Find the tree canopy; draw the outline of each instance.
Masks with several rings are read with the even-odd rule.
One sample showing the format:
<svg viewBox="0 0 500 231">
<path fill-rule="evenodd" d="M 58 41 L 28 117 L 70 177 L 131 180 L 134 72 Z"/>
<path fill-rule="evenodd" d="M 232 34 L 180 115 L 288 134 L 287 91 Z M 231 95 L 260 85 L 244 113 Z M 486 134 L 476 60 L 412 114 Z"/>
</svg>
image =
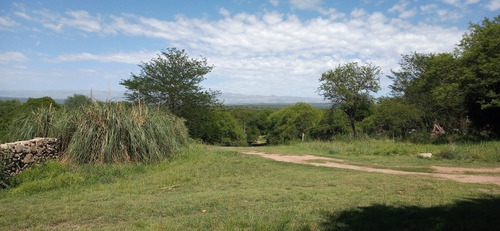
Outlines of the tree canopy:
<svg viewBox="0 0 500 231">
<path fill-rule="evenodd" d="M 320 79 L 320 85 L 318 89 L 319 94 L 332 102 L 332 106 L 343 110 L 349 118 L 353 134 L 356 138 L 357 134 L 355 126 L 355 120 L 360 110 L 372 102 L 372 98 L 369 92 L 376 92 L 380 89 L 379 82 L 379 76 L 381 72 L 380 67 L 369 64 L 359 66 L 357 62 L 351 62 L 326 71 L 322 75 Z"/>
<path fill-rule="evenodd" d="M 166 51 L 162 51 L 158 57 L 140 65 L 142 71 L 137 75 L 132 73 L 130 79 L 123 80 L 119 83 L 125 86 L 128 90 L 125 97 L 134 102 L 143 103 L 160 107 L 165 108 L 175 115 L 184 118 L 191 134 L 196 136 L 197 132 L 195 131 L 206 119 L 207 114 L 212 107 L 218 105 L 217 97 L 220 93 L 216 91 L 206 90 L 199 84 L 205 79 L 205 75 L 209 73 L 214 67 L 207 64 L 206 58 L 194 59 L 190 58 L 184 50 L 179 50 L 175 48 L 170 48 Z"/>
</svg>

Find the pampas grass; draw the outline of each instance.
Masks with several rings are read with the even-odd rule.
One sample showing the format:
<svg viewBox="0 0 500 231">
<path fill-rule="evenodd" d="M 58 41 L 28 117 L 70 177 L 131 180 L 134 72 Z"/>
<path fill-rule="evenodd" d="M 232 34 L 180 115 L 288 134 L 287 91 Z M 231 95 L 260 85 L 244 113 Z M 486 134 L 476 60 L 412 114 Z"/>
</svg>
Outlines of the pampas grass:
<svg viewBox="0 0 500 231">
<path fill-rule="evenodd" d="M 95 103 L 76 109 L 55 110 L 51 107 L 47 108 L 41 108 L 16 122 L 17 126 L 13 131 L 15 137 L 19 139 L 30 139 L 34 137 L 54 137 L 59 139 L 64 153 L 64 159 L 78 163 L 117 163 L 136 162 L 147 163 L 160 161 L 173 154 L 187 144 L 188 134 L 183 120 L 168 113 L 160 110 L 142 106 L 131 106 L 124 103 L 106 102 L 108 103 Z"/>
</svg>

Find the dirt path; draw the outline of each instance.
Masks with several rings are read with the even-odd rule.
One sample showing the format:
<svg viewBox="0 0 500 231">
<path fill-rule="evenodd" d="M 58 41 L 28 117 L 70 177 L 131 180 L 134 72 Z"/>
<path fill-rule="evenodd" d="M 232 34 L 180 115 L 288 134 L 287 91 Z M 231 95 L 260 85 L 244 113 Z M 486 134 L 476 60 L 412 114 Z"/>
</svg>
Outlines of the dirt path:
<svg viewBox="0 0 500 231">
<path fill-rule="evenodd" d="M 435 177 L 451 180 L 464 183 L 472 183 L 493 184 L 500 185 L 500 176 L 486 175 L 480 175 L 480 173 L 500 173 L 500 168 L 463 168 L 445 167 L 431 166 L 435 173 L 411 172 L 397 170 L 374 168 L 370 167 L 353 165 L 344 163 L 344 160 L 308 155 L 299 156 L 295 155 L 267 154 L 267 153 L 250 151 L 243 154 L 256 155 L 282 162 L 296 163 L 327 167 L 338 168 L 362 171 L 399 175 L 415 175 Z M 467 172 L 475 173 L 473 174 L 463 174 Z M 315 161 L 322 161 L 320 162 L 313 162 Z"/>
</svg>

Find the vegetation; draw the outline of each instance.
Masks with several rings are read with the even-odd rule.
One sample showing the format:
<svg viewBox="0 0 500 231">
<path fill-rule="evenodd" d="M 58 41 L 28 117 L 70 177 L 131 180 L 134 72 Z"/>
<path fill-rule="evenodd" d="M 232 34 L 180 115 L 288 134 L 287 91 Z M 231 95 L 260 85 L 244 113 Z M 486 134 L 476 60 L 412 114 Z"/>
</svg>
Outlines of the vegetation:
<svg viewBox="0 0 500 231">
<path fill-rule="evenodd" d="M 8 230 L 32 229 L 37 230 L 53 229 L 114 230 L 138 229 L 145 230 L 375 230 L 453 230 L 468 229 L 495 230 L 500 224 L 496 214 L 499 207 L 498 186 L 483 184 L 467 184 L 427 177 L 390 175 L 276 162 L 256 156 L 244 155 L 232 150 L 241 148 L 220 148 L 204 146 L 194 146 L 175 158 L 157 164 L 85 165 L 74 166 L 55 162 L 24 172 L 16 178 L 17 187 L 0 192 L 0 226 Z M 334 152 L 339 144 L 347 144 L 346 149 L 368 145 L 373 149 L 377 145 L 386 149 L 405 149 L 407 144 L 372 141 L 368 143 L 357 141 L 351 143 L 303 142 L 285 146 L 260 147 L 282 153 L 311 153 L 338 156 L 344 153 L 328 154 L 330 150 Z M 354 149 L 348 162 L 364 162 L 366 157 L 374 158 L 371 164 L 377 163 L 383 167 L 394 168 L 401 165 L 426 166 L 434 164 L 457 164 L 465 166 L 477 166 L 478 162 L 442 159 L 420 159 L 406 154 L 401 159 L 394 155 L 378 155 L 374 149 L 371 154 L 356 155 Z M 473 148 L 478 152 L 495 143 Z M 426 149 L 432 145 L 416 145 L 412 148 Z M 491 167 L 498 164 L 479 161 Z"/>
<path fill-rule="evenodd" d="M 64 105 L 68 108 L 70 109 L 74 109 L 78 108 L 92 104 L 92 99 L 84 95 L 78 94 L 74 94 L 74 95 L 69 97 L 64 101 Z"/>
<path fill-rule="evenodd" d="M 0 192 L 0 226 L 7 230 L 84 229 L 120 230 L 127 229 L 154 230 L 462 230 L 496 230 L 500 225 L 497 215 L 500 208 L 498 185 L 460 183 L 421 176 L 391 175 L 277 162 L 240 153 L 255 148 L 203 146 L 196 141 L 226 146 L 246 146 L 266 136 L 269 146 L 259 147 L 259 151 L 282 154 L 310 154 L 338 159 L 353 165 L 417 172 L 433 172 L 432 166 L 497 167 L 500 160 L 500 142 L 494 140 L 500 136 L 499 69 L 499 47 L 500 16 L 471 25 L 454 53 L 424 54 L 416 52 L 402 55 L 400 71 L 391 71 L 392 96 L 374 100 L 369 93 L 378 90 L 379 67 L 349 63 L 323 73 L 318 91 L 333 103 L 331 108 L 319 108 L 303 103 L 272 108 L 246 107 L 222 107 L 215 98 L 218 93 L 204 90 L 198 85 L 212 69 L 205 59 L 190 59 L 184 50 L 169 49 L 141 66 L 141 73 L 121 82 L 130 90 L 128 97 L 133 103 L 94 102 L 83 95 L 72 95 L 61 106 L 49 97 L 30 99 L 24 104 L 14 100 L 0 102 L 0 141 L 5 142 L 42 136 L 59 138 L 65 154 L 64 161 L 54 161 L 29 169 L 14 177 L 9 188 Z M 430 135 L 430 131 L 437 123 L 445 128 L 446 133 Z M 432 159 L 417 158 L 417 153 L 433 153 Z M 499 176 L 495 171 L 488 175 Z"/>
<path fill-rule="evenodd" d="M 61 141 L 62 150 L 65 154 L 65 158 L 78 163 L 114 163 L 135 162 L 148 163 L 162 160 L 171 155 L 187 144 L 187 133 L 182 120 L 170 114 L 143 106 L 133 107 L 123 103 L 95 103 L 76 109 L 55 110 L 51 107 L 42 107 L 38 110 L 19 118 L 15 121 L 16 127 L 12 132 L 12 136 L 17 140 L 23 140 L 35 137 L 55 137 Z"/>
<path fill-rule="evenodd" d="M 268 138 L 270 144 L 286 143 L 298 139 L 305 140 L 306 137 L 309 138 L 313 130 L 318 124 L 321 119 L 322 115 L 321 111 L 305 103 L 297 103 L 297 104 L 283 108 L 269 115 L 268 120 L 269 131 Z"/>
<path fill-rule="evenodd" d="M 126 87 L 129 91 L 126 95 L 128 99 L 136 103 L 143 103 L 154 106 L 165 108 L 173 114 L 186 120 L 186 124 L 193 138 L 201 138 L 205 132 L 199 129 L 204 126 L 204 122 L 209 120 L 214 107 L 218 106 L 218 101 L 216 98 L 220 93 L 216 91 L 206 91 L 199 85 L 205 78 L 204 76 L 212 70 L 213 66 L 208 65 L 205 57 L 200 60 L 190 59 L 184 50 L 178 50 L 175 48 L 171 48 L 166 51 L 161 52 L 156 59 L 153 59 L 149 62 L 140 65 L 141 71 L 139 75 L 132 74 L 130 79 L 124 80 L 120 83 Z"/>
<path fill-rule="evenodd" d="M 319 93 L 332 102 L 332 107 L 339 108 L 346 113 L 349 119 L 353 136 L 357 138 L 357 131 L 355 125 L 356 120 L 359 115 L 359 111 L 364 108 L 372 102 L 372 98 L 369 93 L 372 92 L 376 93 L 380 88 L 379 83 L 380 67 L 370 65 L 360 66 L 355 62 L 343 65 L 340 65 L 333 70 L 329 70 L 322 74 L 320 81 L 321 83 L 318 89 Z"/>
<path fill-rule="evenodd" d="M 442 125 L 449 135 L 466 137 L 475 135 L 479 139 L 493 139 L 500 134 L 500 126 L 498 118 L 500 114 L 500 107 L 498 103 L 500 80 L 500 57 L 499 47 L 500 15 L 492 19 L 485 19 L 480 23 L 470 25 L 469 32 L 463 36 L 462 40 L 456 49 L 455 53 L 423 54 L 415 52 L 407 55 L 403 55 L 401 65 L 401 71 L 393 72 L 391 77 L 395 83 L 391 86 L 396 100 L 419 109 L 423 123 L 421 129 L 428 131 L 436 124 Z"/>
</svg>

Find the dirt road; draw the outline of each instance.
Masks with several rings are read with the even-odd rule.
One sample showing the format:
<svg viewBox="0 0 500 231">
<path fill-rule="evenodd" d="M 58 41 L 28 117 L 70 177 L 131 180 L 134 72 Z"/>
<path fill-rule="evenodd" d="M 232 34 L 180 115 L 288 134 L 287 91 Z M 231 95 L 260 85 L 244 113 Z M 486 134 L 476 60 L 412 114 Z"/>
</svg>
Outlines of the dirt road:
<svg viewBox="0 0 500 231">
<path fill-rule="evenodd" d="M 412 172 L 389 169 L 385 169 L 354 165 L 343 163 L 344 160 L 308 155 L 296 156 L 298 155 L 292 155 L 270 154 L 261 152 L 250 151 L 243 154 L 256 155 L 282 162 L 286 162 L 326 167 L 338 168 L 362 171 L 399 175 L 414 175 L 436 177 L 464 183 L 472 183 L 493 184 L 500 185 L 500 176 L 488 175 L 481 175 L 481 173 L 500 173 L 500 168 L 460 168 L 431 166 L 435 173 Z M 464 174 L 466 173 L 474 173 L 472 174 Z"/>
</svg>

